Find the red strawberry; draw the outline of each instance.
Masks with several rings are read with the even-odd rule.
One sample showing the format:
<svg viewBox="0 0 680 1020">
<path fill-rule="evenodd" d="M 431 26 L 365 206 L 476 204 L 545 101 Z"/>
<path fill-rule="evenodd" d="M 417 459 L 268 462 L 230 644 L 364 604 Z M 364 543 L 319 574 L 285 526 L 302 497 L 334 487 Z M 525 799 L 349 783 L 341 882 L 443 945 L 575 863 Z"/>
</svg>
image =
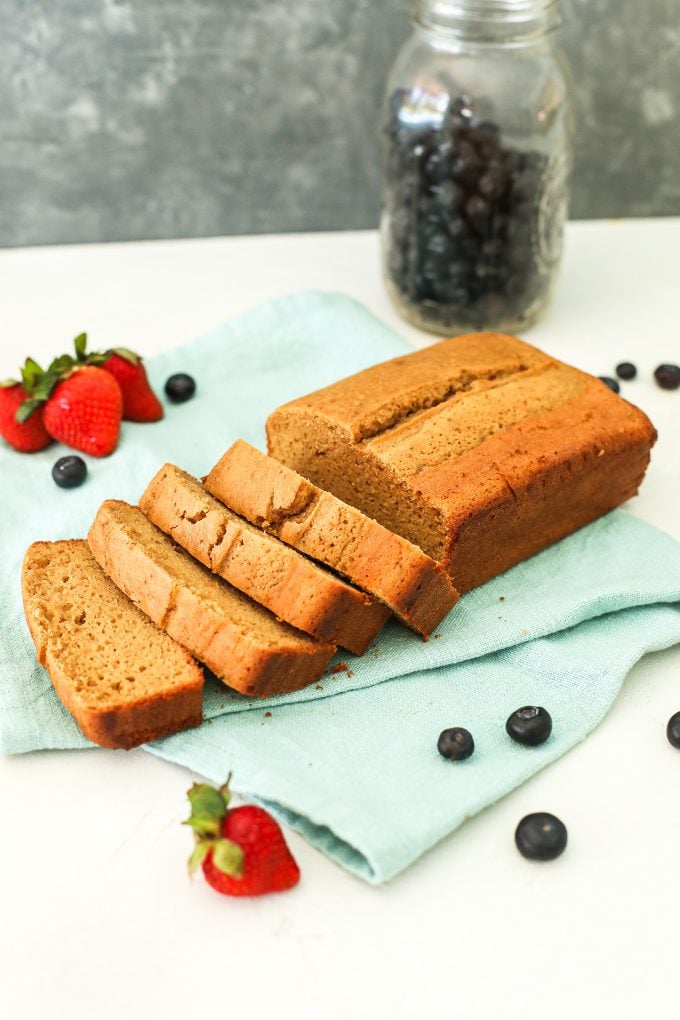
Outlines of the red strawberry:
<svg viewBox="0 0 680 1020">
<path fill-rule="evenodd" d="M 13 380 L 6 380 L 0 383 L 0 435 L 15 449 L 22 452 L 36 452 L 46 447 L 52 440 L 44 425 L 42 408 L 38 409 L 27 421 L 20 423 L 15 415 L 28 396 L 22 385 Z"/>
<path fill-rule="evenodd" d="M 119 383 L 123 396 L 123 418 L 134 422 L 156 422 L 164 416 L 163 407 L 149 384 L 145 368 L 141 358 L 133 352 L 122 348 L 118 348 L 106 353 L 106 358 L 101 367 L 112 375 Z"/>
<path fill-rule="evenodd" d="M 299 868 L 289 851 L 278 823 L 262 808 L 252 805 L 248 805 L 229 810 L 230 793 L 228 782 L 218 790 L 208 784 L 194 784 L 188 794 L 191 805 L 191 815 L 186 823 L 194 829 L 196 846 L 189 862 L 190 873 L 200 865 L 209 884 L 220 893 L 233 896 L 252 896 L 287 890 L 298 883 L 300 876 Z"/>
<path fill-rule="evenodd" d="M 121 424 L 123 400 L 119 384 L 110 374 L 95 366 L 85 365 L 73 369 L 52 391 L 45 402 L 44 423 L 47 430 L 53 438 L 75 449 L 94 456 L 107 456 L 116 448 Z"/>
</svg>

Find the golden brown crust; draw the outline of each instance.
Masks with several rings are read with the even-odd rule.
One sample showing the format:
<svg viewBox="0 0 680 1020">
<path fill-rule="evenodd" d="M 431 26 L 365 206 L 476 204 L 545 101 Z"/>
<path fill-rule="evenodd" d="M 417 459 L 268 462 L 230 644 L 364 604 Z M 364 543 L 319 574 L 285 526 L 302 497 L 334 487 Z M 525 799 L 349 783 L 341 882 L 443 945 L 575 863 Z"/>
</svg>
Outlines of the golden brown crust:
<svg viewBox="0 0 680 1020">
<path fill-rule="evenodd" d="M 156 623 L 234 689 L 249 696 L 265 696 L 295 690 L 319 679 L 335 650 L 332 644 L 322 644 L 274 618 L 269 612 L 212 574 L 180 549 L 136 508 L 119 501 L 110 500 L 101 505 L 88 536 L 88 542 L 96 560 L 126 595 Z"/>
<path fill-rule="evenodd" d="M 283 406 L 271 415 L 266 427 L 271 454 L 419 545 L 445 565 L 459 591 L 468 590 L 615 507 L 638 491 L 657 434 L 646 416 L 594 378 L 560 362 L 517 339 L 497 334 L 460 336 L 373 368 Z"/>
<path fill-rule="evenodd" d="M 465 392 L 482 384 L 512 378 L 528 370 L 551 363 L 552 359 L 536 348 L 519 340 L 498 333 L 479 333 L 449 341 L 442 341 L 425 349 L 381 363 L 283 406 L 287 409 L 296 409 L 323 417 L 335 426 L 346 430 L 354 442 L 361 442 L 384 432 L 414 413 L 441 404 L 453 394 Z M 461 339 L 465 340 L 465 345 L 457 343 Z"/>
<path fill-rule="evenodd" d="M 445 572 L 419 549 L 329 493 L 321 490 L 283 465 L 239 439 L 224 455 L 205 480 L 207 490 L 245 518 L 307 555 L 327 565 L 382 601 L 408 626 L 425 636 L 429 635 L 454 605 L 458 596 Z"/>
<path fill-rule="evenodd" d="M 26 552 L 22 568 L 22 593 L 27 623 L 36 647 L 38 661 L 47 668 L 58 696 L 87 738 L 107 748 L 128 748 L 201 724 L 203 672 L 189 654 L 152 624 L 112 583 L 98 566 L 84 541 L 36 542 Z M 161 667 L 153 674 L 154 664 Z"/>
<path fill-rule="evenodd" d="M 62 670 L 58 653 L 54 654 L 48 649 L 44 664 L 61 701 L 74 718 L 85 737 L 98 745 L 111 749 L 129 749 L 202 724 L 202 698 L 203 676 L 199 666 L 194 664 L 200 675 L 200 682 L 196 686 L 132 704 L 100 709 L 86 706 L 79 701 L 73 687 L 73 677 Z"/>
<path fill-rule="evenodd" d="M 248 523 L 211 496 L 197 480 L 173 465 L 167 464 L 154 477 L 140 499 L 140 507 L 148 518 L 200 562 L 272 612 L 279 618 L 322 641 L 337 644 L 358 655 L 363 654 L 390 615 L 389 609 L 327 571 L 276 538 Z"/>
</svg>

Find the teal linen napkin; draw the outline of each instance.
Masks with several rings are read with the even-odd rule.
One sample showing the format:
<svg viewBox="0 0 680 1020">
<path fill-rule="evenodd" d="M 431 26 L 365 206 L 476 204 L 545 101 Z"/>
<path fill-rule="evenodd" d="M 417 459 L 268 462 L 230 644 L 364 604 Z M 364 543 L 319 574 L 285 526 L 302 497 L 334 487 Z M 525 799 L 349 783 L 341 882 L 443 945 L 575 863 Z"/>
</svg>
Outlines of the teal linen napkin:
<svg viewBox="0 0 680 1020">
<path fill-rule="evenodd" d="M 595 727 L 613 701 L 628 670 L 644 653 L 680 642 L 680 544 L 621 510 L 615 512 L 465 596 L 427 644 L 392 621 L 360 660 L 344 652 L 334 661 L 347 667 L 302 691 L 261 702 L 247 700 L 209 679 L 203 708 L 208 719 L 200 728 L 147 745 L 150 752 L 219 782 L 231 770 L 236 791 L 263 803 L 347 869 L 374 883 L 390 879 L 470 816 L 490 804 L 571 747 Z M 340 295 L 307 292 L 263 305 L 192 343 L 149 360 L 149 374 L 158 391 L 171 372 L 188 370 L 198 381 L 197 397 L 185 405 L 168 408 L 164 422 L 150 426 L 125 424 L 119 449 L 108 460 L 89 460 L 90 476 L 81 490 L 56 489 L 49 473 L 59 447 L 28 457 L 0 448 L 0 471 L 4 500 L 0 518 L 0 556 L 5 567 L 0 583 L 0 750 L 5 753 L 90 746 L 59 702 L 44 671 L 38 666 L 21 610 L 19 572 L 24 550 L 32 540 L 84 536 L 100 502 L 109 496 L 135 501 L 156 469 L 168 459 L 198 475 L 204 474 L 232 441 L 240 436 L 263 448 L 265 417 L 281 402 L 411 348 L 356 303 Z M 544 746 L 528 750 L 510 742 L 503 725 L 511 710 L 528 703 L 542 704 L 553 714 L 554 733 Z M 450 725 L 465 725 L 475 736 L 476 752 L 467 762 L 453 765 L 440 758 L 435 747 L 439 731 Z"/>
</svg>

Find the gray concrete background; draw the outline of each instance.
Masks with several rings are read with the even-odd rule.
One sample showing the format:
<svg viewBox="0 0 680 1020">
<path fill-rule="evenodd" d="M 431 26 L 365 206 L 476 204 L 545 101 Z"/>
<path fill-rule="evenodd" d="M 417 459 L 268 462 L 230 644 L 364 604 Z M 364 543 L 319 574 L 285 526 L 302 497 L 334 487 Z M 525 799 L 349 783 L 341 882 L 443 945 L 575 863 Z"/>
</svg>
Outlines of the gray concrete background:
<svg viewBox="0 0 680 1020">
<path fill-rule="evenodd" d="M 407 31 L 410 0 L 0 0 L 0 246 L 68 242 L 367 227 L 376 225 L 378 212 L 375 123 L 388 66 Z M 576 136 L 576 159 L 571 214 L 574 218 L 680 214 L 680 0 L 563 0 L 562 46 L 573 68 Z"/>
</svg>

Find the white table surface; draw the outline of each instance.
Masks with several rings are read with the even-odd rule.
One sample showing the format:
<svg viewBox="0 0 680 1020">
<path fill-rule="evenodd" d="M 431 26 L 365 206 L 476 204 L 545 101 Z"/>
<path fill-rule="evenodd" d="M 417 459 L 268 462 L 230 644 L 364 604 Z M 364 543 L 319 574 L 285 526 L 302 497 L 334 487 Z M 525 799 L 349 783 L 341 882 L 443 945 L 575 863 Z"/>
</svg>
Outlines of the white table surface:
<svg viewBox="0 0 680 1020">
<path fill-rule="evenodd" d="M 283 895 L 236 902 L 216 895 L 199 878 L 189 883 L 183 866 L 190 847 L 184 796 L 193 776 L 141 752 L 44 752 L 0 760 L 0 1014 L 8 1020 L 215 1016 L 400 1020 L 432 1016 L 629 1018 L 676 1016 L 680 901 L 680 755 L 665 739 L 666 719 L 680 708 L 680 651 L 650 655 L 633 670 L 611 714 L 585 742 L 494 807 L 472 820 L 389 886 L 374 888 L 348 875 L 293 833 L 287 834 L 304 876 L 298 889 Z M 148 354 L 183 342 L 262 300 L 302 288 L 325 288 L 348 292 L 419 345 L 426 338 L 397 320 L 381 286 L 375 233 L 361 232 L 0 251 L 0 378 L 12 373 L 27 353 L 48 359 L 85 328 L 98 348 L 124 343 Z M 680 537 L 680 393 L 663 392 L 650 379 L 659 361 L 680 361 L 680 219 L 569 224 L 564 269 L 549 313 L 526 337 L 550 352 L 596 374 L 609 374 L 621 359 L 637 362 L 641 377 L 623 390 L 650 415 L 661 433 L 642 495 L 629 505 L 630 511 Z M 569 826 L 569 847 L 561 859 L 546 865 L 527 862 L 513 848 L 516 821 L 533 810 L 552 810 Z"/>
</svg>

